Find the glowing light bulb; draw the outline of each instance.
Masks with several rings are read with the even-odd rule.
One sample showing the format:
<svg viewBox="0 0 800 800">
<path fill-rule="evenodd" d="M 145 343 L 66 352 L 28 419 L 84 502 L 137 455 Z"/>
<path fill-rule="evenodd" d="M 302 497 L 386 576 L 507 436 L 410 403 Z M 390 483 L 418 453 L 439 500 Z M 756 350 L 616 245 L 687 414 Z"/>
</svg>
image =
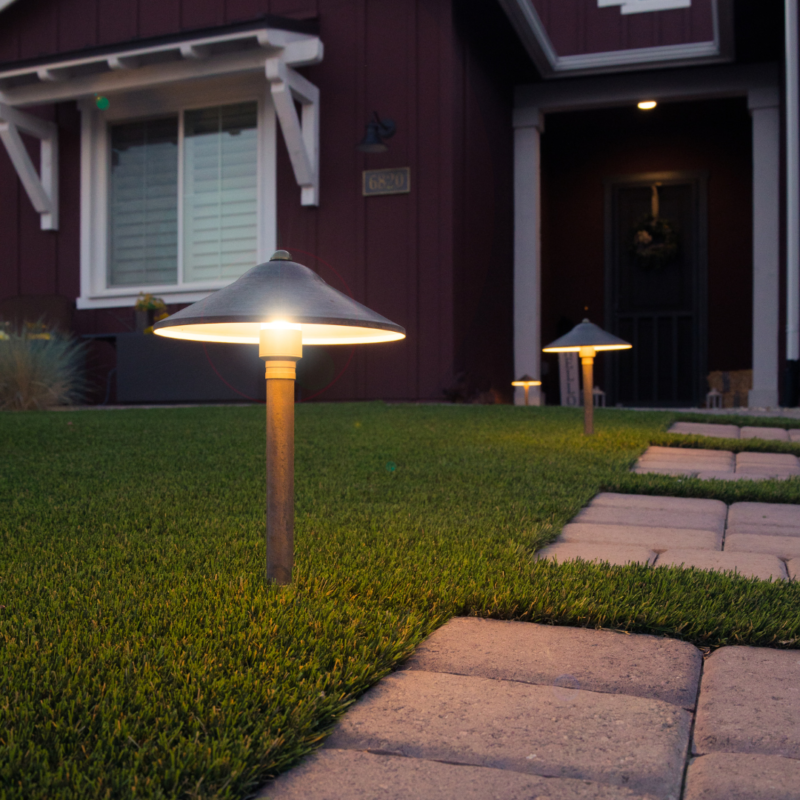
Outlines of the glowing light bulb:
<svg viewBox="0 0 800 800">
<path fill-rule="evenodd" d="M 637 104 L 638 108 L 642 110 L 652 110 L 657 106 L 657 102 L 652 100 L 648 100 L 646 101 L 642 101 Z"/>
</svg>

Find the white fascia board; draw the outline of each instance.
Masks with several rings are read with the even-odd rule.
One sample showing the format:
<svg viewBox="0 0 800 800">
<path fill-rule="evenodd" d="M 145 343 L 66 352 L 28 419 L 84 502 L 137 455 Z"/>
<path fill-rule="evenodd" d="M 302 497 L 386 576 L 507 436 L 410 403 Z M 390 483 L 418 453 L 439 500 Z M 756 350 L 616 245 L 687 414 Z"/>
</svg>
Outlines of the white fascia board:
<svg viewBox="0 0 800 800">
<path fill-rule="evenodd" d="M 202 37 L 147 47 L 121 49 L 115 52 L 81 58 L 48 61 L 44 64 L 0 71 L 0 101 L 12 106 L 36 105 L 128 91 L 176 82 L 261 70 L 267 57 L 278 55 L 287 66 L 298 67 L 319 63 L 323 56 L 322 42 L 315 36 L 276 29 L 264 29 Z M 214 47 L 237 45 L 247 49 L 214 54 Z M 163 59 L 155 63 L 148 63 L 154 59 Z"/>
<path fill-rule="evenodd" d="M 0 0 L 0 12 L 1 12 L 7 7 L 12 4 L 16 0 Z"/>
<path fill-rule="evenodd" d="M 597 4 L 599 8 L 607 7 L 620 6 L 620 12 L 626 15 L 630 14 L 654 12 L 659 11 L 691 7 L 692 0 L 597 0 Z"/>
<path fill-rule="evenodd" d="M 748 96 L 752 91 L 760 89 L 773 89 L 779 85 L 780 78 L 777 64 L 736 65 L 686 69 L 664 72 L 632 74 L 586 78 L 572 82 L 542 83 L 516 87 L 515 96 L 514 127 L 530 125 L 534 115 L 567 111 L 617 106 L 645 99 L 664 101 L 698 100 L 725 97 Z"/>
</svg>

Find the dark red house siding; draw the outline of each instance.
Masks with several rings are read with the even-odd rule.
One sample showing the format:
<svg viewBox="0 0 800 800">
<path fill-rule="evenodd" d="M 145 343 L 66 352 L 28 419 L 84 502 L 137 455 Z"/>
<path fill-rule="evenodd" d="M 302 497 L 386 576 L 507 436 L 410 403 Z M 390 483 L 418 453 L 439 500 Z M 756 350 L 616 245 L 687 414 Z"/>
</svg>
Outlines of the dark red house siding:
<svg viewBox="0 0 800 800">
<path fill-rule="evenodd" d="M 513 84 L 532 75 L 512 30 L 495 0 L 463 4 L 440 0 L 156 0 L 21 0 L 3 14 L 0 62 L 44 56 L 101 45 L 255 19 L 266 13 L 317 19 L 325 50 L 324 62 L 303 72 L 321 89 L 321 205 L 317 208 L 300 207 L 300 193 L 279 134 L 277 243 L 316 270 L 333 285 L 407 328 L 405 342 L 355 349 L 329 348 L 339 378 L 320 399 L 440 399 L 459 373 L 467 374 L 471 389 L 508 394 L 512 360 L 512 149 L 511 112 Z M 62 223 L 59 233 L 44 232 L 3 151 L 0 155 L 0 236 L 0 299 L 19 294 L 60 294 L 73 300 L 79 293 L 79 117 L 75 103 L 63 103 L 40 112 L 60 125 Z M 410 166 L 412 191 L 407 195 L 364 198 L 360 195 L 363 168 Z M 354 149 L 373 110 L 395 119 L 398 130 L 385 154 L 363 156 Z M 76 311 L 74 325 L 78 333 L 118 332 L 133 327 L 132 309 Z M 111 354 L 97 352 L 97 381 L 104 387 L 104 366 Z"/>
<path fill-rule="evenodd" d="M 708 171 L 708 370 L 750 369 L 752 354 L 752 197 L 751 124 L 745 98 L 688 103 L 662 104 L 655 111 L 646 113 L 626 108 L 548 115 L 542 143 L 543 239 L 543 342 L 557 338 L 559 320 L 580 321 L 587 305 L 591 320 L 604 326 L 604 179 L 611 176 L 664 171 Z M 557 360 L 547 356 L 552 368 L 544 380 L 549 402 L 558 402 Z M 602 359 L 598 359 L 598 382 L 602 385 Z"/>
</svg>

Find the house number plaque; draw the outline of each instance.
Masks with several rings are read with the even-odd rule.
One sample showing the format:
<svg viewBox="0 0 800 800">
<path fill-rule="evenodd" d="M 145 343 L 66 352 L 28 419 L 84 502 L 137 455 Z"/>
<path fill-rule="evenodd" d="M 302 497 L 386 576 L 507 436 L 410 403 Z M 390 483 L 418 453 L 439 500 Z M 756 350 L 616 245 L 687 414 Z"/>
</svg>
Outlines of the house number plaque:
<svg viewBox="0 0 800 800">
<path fill-rule="evenodd" d="M 410 167 L 402 168 L 396 168 L 368 170 L 363 171 L 363 196 L 384 195 L 410 193 Z"/>
</svg>

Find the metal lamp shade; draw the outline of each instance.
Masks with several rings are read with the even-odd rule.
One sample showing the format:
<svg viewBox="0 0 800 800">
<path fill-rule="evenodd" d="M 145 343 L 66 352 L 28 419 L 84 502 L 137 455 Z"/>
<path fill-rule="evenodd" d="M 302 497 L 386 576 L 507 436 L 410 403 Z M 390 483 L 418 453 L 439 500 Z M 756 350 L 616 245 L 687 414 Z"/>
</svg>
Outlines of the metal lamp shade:
<svg viewBox="0 0 800 800">
<path fill-rule="evenodd" d="M 610 334 L 585 318 L 568 333 L 543 348 L 543 352 L 578 352 L 583 348 L 592 348 L 596 351 L 629 349 L 633 346 L 628 342 Z"/>
<path fill-rule="evenodd" d="M 270 261 L 254 267 L 234 282 L 154 325 L 154 333 L 165 337 L 210 342 L 258 344 L 262 327 L 270 323 L 287 323 L 293 327 L 299 326 L 302 332 L 302 343 L 310 345 L 353 344 L 394 341 L 405 338 L 405 329 L 336 290 L 310 269 L 291 260 L 287 251 L 277 251 Z"/>
<path fill-rule="evenodd" d="M 528 374 L 524 374 L 519 380 L 512 381 L 512 386 L 537 386 L 541 385 L 541 381 L 534 379 L 530 376 Z"/>
</svg>

